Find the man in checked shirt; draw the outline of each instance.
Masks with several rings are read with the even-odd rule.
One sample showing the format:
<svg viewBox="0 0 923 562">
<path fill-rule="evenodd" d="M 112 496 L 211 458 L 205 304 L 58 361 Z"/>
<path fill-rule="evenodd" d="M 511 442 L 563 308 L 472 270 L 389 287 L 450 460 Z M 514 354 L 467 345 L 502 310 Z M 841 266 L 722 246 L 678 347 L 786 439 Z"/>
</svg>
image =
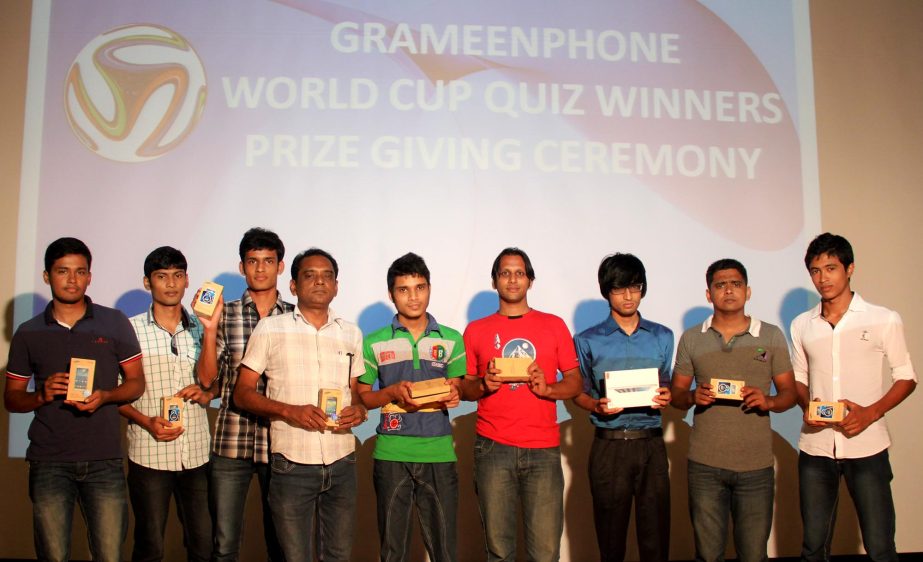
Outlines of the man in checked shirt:
<svg viewBox="0 0 923 562">
<path fill-rule="evenodd" d="M 128 452 L 128 489 L 135 520 L 132 558 L 134 562 L 161 561 L 164 557 L 164 536 L 171 499 L 175 498 L 177 512 L 183 531 L 183 541 L 189 562 L 208 562 L 212 548 L 212 529 L 207 497 L 208 491 L 209 428 L 205 406 L 214 396 L 203 390 L 195 379 L 194 367 L 201 348 L 202 327 L 199 321 L 185 310 L 182 303 L 188 283 L 186 257 L 176 248 L 165 246 L 153 250 L 144 261 L 143 287 L 151 293 L 152 303 L 148 310 L 132 317 L 130 321 L 141 346 L 146 391 L 137 400 L 119 406 L 119 412 L 130 421 L 127 430 Z M 163 399 L 175 396 L 184 400 L 176 424 L 163 410 Z"/>
<path fill-rule="evenodd" d="M 233 399 L 240 363 L 252 332 L 261 318 L 293 311 L 293 304 L 283 301 L 276 287 L 278 277 L 283 271 L 284 244 L 275 233 L 261 228 L 252 228 L 244 234 L 239 247 L 240 261 L 239 268 L 248 286 L 239 300 L 224 304 L 221 300 L 211 318 L 201 318 L 205 331 L 201 356 L 196 369 L 200 383 L 207 388 L 216 383 L 221 402 L 217 418 L 213 452 L 210 461 L 210 503 L 214 519 L 214 540 L 212 560 L 238 560 L 245 503 L 253 473 L 257 474 L 261 491 L 264 533 L 269 560 L 283 560 L 267 502 L 269 486 L 269 421 L 237 407 Z M 261 394 L 265 389 L 265 380 L 261 378 L 256 385 Z"/>
</svg>

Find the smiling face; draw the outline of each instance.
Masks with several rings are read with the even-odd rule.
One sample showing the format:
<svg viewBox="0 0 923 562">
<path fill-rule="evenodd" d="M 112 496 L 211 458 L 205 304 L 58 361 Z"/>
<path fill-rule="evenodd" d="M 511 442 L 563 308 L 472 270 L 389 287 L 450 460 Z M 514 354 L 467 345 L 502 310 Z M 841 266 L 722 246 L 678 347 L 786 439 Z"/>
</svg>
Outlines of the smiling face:
<svg viewBox="0 0 923 562">
<path fill-rule="evenodd" d="M 395 278 L 393 287 L 390 293 L 390 297 L 397 310 L 399 319 L 404 325 L 409 321 L 417 320 L 425 316 L 430 301 L 430 285 L 425 278 L 419 275 L 402 275 Z"/>
<path fill-rule="evenodd" d="M 715 311 L 727 314 L 742 313 L 751 293 L 746 281 L 741 273 L 735 269 L 725 269 L 715 272 L 712 282 L 706 292 L 706 298 L 713 306 Z"/>
<path fill-rule="evenodd" d="M 165 307 L 170 307 L 180 305 L 188 287 L 188 278 L 185 270 L 176 268 L 170 268 L 166 269 L 161 269 L 151 272 L 150 277 L 144 277 L 144 288 L 150 291 L 154 302 Z"/>
<path fill-rule="evenodd" d="M 827 254 L 822 254 L 811 260 L 808 268 L 812 281 L 822 300 L 831 301 L 846 294 L 851 294 L 850 279 L 854 269 L 854 264 L 850 264 L 849 268 L 844 267 L 838 257 Z"/>
<path fill-rule="evenodd" d="M 493 286 L 497 290 L 500 300 L 508 304 L 517 304 L 526 300 L 527 293 L 532 283 L 527 274 L 524 259 L 517 255 L 506 255 L 501 258 L 496 277 L 493 281 Z"/>
<path fill-rule="evenodd" d="M 76 304 L 84 300 L 86 290 L 92 280 L 88 262 L 85 256 L 78 254 L 68 254 L 54 261 L 50 271 L 43 272 L 43 281 L 50 286 L 53 299 L 64 304 Z"/>
<path fill-rule="evenodd" d="M 301 260 L 296 279 L 291 281 L 290 286 L 293 295 L 297 297 L 299 309 L 325 310 L 338 293 L 338 285 L 332 263 L 326 257 L 319 255 L 312 255 Z"/>
</svg>

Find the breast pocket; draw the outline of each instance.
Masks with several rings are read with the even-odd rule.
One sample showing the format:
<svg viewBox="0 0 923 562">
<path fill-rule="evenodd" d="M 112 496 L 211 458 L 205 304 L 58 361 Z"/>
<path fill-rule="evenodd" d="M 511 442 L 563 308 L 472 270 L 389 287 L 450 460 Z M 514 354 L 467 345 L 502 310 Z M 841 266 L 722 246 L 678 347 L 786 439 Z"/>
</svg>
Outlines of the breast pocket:
<svg viewBox="0 0 923 562">
<path fill-rule="evenodd" d="M 320 363 L 320 383 L 323 388 L 331 388 L 348 389 L 350 380 L 350 373 L 352 362 L 350 356 L 344 353 L 331 357 L 324 358 Z"/>
</svg>

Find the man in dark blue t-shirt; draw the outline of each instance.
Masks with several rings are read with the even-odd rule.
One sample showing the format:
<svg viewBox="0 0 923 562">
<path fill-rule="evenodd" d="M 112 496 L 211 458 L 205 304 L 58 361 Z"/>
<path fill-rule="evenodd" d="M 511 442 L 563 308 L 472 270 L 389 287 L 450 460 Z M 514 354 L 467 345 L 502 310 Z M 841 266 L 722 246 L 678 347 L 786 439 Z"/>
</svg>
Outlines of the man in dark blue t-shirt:
<svg viewBox="0 0 923 562">
<path fill-rule="evenodd" d="M 43 279 L 50 287 L 53 299 L 44 312 L 19 326 L 11 341 L 4 401 L 9 412 L 35 412 L 29 431 L 30 444 L 26 456 L 29 463 L 29 492 L 33 505 L 34 536 L 37 559 L 64 560 L 69 557 L 74 501 L 79 501 L 87 526 L 91 551 L 95 560 L 119 560 L 127 528 L 127 502 L 122 456 L 118 405 L 135 399 L 144 392 L 140 346 L 127 318 L 119 311 L 95 304 L 84 294 L 90 282 L 91 253 L 84 243 L 74 238 L 60 238 L 46 248 Z M 95 360 L 92 391 L 83 401 L 66 400 L 70 366 L 72 359 Z M 34 376 L 35 391 L 28 391 L 28 383 Z"/>
</svg>

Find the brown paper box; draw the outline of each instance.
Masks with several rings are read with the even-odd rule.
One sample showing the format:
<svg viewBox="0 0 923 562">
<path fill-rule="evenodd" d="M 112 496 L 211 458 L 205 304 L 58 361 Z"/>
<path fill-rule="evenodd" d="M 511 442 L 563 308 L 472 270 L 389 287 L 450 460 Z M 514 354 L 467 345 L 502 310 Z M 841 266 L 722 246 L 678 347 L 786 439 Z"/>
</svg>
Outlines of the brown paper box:
<svg viewBox="0 0 923 562">
<path fill-rule="evenodd" d="M 745 385 L 744 381 L 732 379 L 718 378 L 711 378 L 710 383 L 713 391 L 716 395 L 716 399 L 738 400 L 742 400 L 741 389 Z"/>
<path fill-rule="evenodd" d="M 810 401 L 809 405 L 808 416 L 809 421 L 834 422 L 838 422 L 843 420 L 845 416 L 845 403 L 838 402 Z"/>
<path fill-rule="evenodd" d="M 182 398 L 174 396 L 162 397 L 162 416 L 169 424 L 173 428 L 183 427 L 184 402 Z"/>
<path fill-rule="evenodd" d="M 531 380 L 527 370 L 534 360 L 526 357 L 508 358 L 499 357 L 494 359 L 494 367 L 502 372 L 496 375 L 504 382 L 523 382 Z"/>
<path fill-rule="evenodd" d="M 449 396 L 451 392 L 451 386 L 446 384 L 446 379 L 442 378 L 436 378 L 428 380 L 419 381 L 412 384 L 411 396 L 415 401 L 423 403 L 434 402 L 442 398 Z"/>
<path fill-rule="evenodd" d="M 213 314 L 223 290 L 223 286 L 212 282 L 204 282 L 199 292 L 197 298 L 192 308 L 201 315 L 209 317 Z"/>
</svg>

